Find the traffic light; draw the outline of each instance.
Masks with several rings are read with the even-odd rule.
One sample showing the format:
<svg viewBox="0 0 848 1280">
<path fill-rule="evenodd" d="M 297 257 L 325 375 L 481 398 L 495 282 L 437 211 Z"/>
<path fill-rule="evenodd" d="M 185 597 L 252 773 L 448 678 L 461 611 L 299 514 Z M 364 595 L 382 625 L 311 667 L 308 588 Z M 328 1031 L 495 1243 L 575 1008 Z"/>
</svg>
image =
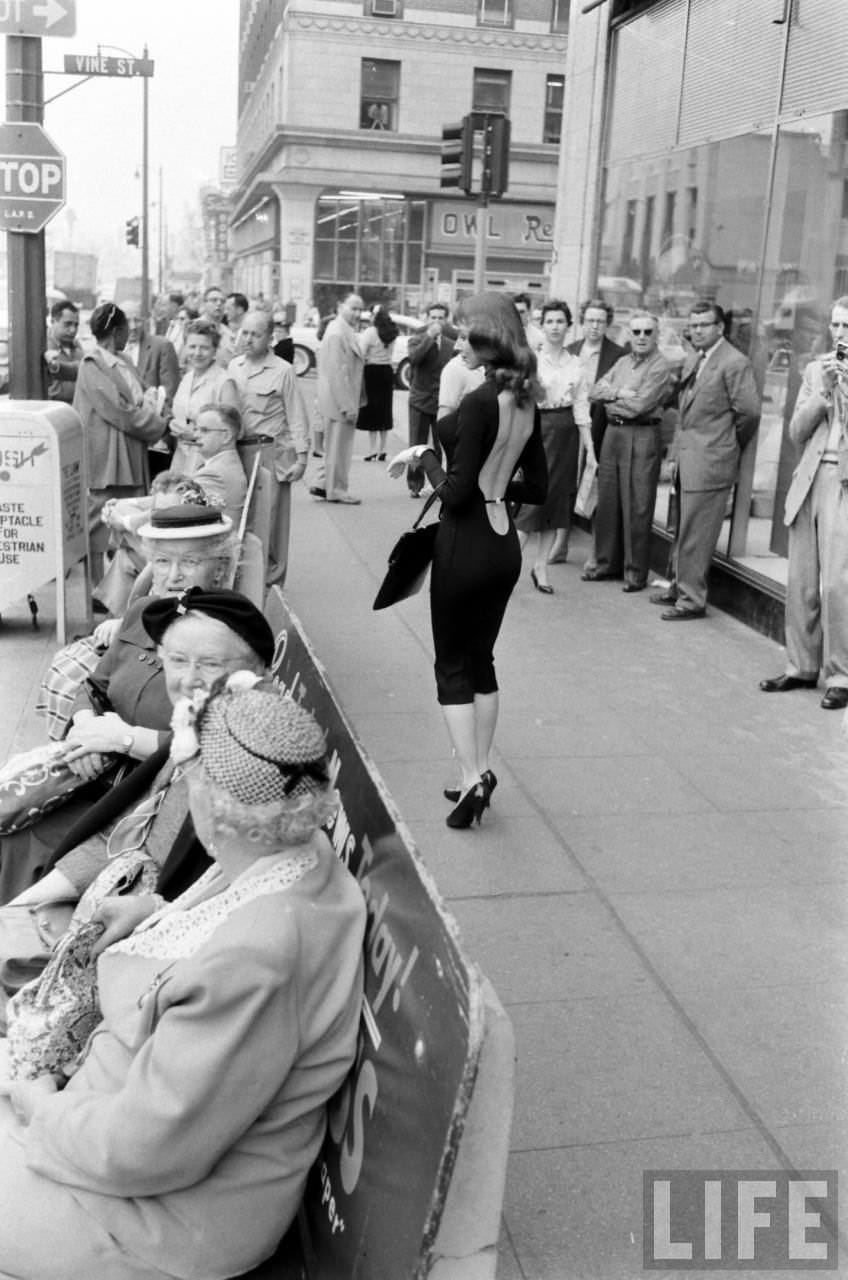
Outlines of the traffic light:
<svg viewBox="0 0 848 1280">
<path fill-rule="evenodd" d="M 127 244 L 138 247 L 139 245 L 139 234 L 140 220 L 138 216 L 134 216 L 126 221 L 125 228 L 125 239 Z"/>
<path fill-rule="evenodd" d="M 509 154 L 510 142 L 510 121 L 508 117 L 500 115 L 487 115 L 484 131 L 483 171 L 482 190 L 492 197 L 500 197 L 505 193 L 508 187 Z"/>
<path fill-rule="evenodd" d="M 440 181 L 440 188 L 458 188 L 468 195 L 471 190 L 474 134 L 471 116 L 465 116 L 460 123 L 443 126 L 442 133 Z"/>
</svg>

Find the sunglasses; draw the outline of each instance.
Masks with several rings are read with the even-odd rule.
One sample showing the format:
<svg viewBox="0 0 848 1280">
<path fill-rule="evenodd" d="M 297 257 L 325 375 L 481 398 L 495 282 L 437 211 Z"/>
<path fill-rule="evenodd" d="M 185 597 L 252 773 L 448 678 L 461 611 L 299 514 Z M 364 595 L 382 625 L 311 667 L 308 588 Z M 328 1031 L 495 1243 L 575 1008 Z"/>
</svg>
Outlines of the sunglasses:
<svg viewBox="0 0 848 1280">
<path fill-rule="evenodd" d="M 656 331 L 652 328 L 645 329 L 637 328 L 631 328 L 631 332 L 632 336 L 649 336 L 651 335 Z"/>
</svg>

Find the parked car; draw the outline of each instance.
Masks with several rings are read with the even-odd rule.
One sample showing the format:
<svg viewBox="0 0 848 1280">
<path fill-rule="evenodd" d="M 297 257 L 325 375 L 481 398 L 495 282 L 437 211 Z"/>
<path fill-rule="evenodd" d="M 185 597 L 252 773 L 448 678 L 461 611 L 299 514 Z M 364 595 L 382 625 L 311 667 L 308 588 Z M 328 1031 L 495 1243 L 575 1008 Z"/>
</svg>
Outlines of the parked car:
<svg viewBox="0 0 848 1280">
<path fill-rule="evenodd" d="M 303 376 L 316 366 L 316 355 L 326 324 L 332 317 L 324 317 L 318 327 L 292 325 L 290 332 L 294 345 L 293 368 L 298 376 Z M 400 331 L 393 350 L 393 366 L 396 384 L 400 389 L 408 390 L 410 374 L 408 355 L 408 336 L 425 328 L 425 323 L 417 318 L 391 312 L 391 316 Z M 363 312 L 361 324 L 364 328 L 371 320 L 371 312 Z"/>
</svg>

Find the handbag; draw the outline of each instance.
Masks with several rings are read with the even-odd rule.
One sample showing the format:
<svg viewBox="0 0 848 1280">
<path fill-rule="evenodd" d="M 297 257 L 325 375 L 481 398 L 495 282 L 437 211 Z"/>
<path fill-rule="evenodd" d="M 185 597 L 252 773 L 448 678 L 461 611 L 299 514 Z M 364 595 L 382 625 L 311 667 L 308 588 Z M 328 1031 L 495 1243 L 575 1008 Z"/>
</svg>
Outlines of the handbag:
<svg viewBox="0 0 848 1280">
<path fill-rule="evenodd" d="M 598 487 L 597 478 L 598 466 L 597 461 L 587 461 L 584 467 L 581 480 L 575 500 L 574 510 L 577 515 L 590 520 L 597 506 L 598 494 Z"/>
<path fill-rule="evenodd" d="M 380 610 L 416 594 L 422 587 L 434 554 L 436 536 L 439 526 L 438 521 L 422 527 L 421 522 L 438 495 L 438 490 L 434 490 L 427 500 L 411 529 L 404 532 L 393 547 L 388 559 L 388 568 L 373 604 L 373 610 Z"/>
<path fill-rule="evenodd" d="M 8 905 L 0 908 L 0 985 L 7 994 L 11 995 L 21 987 L 39 976 L 48 962 L 56 942 L 68 928 L 76 905 L 71 902 L 51 902 L 36 906 L 22 905 Z"/>
<path fill-rule="evenodd" d="M 158 875 L 158 867 L 149 854 L 138 848 L 118 855 L 96 878 L 81 897 L 66 932 L 58 939 L 42 974 L 19 989 L 9 1000 L 6 1007 L 7 1037 L 11 1079 L 31 1079 L 44 1074 L 72 1074 L 77 1060 L 101 1017 L 97 986 L 96 960 L 91 951 L 106 927 L 101 922 L 92 919 L 104 898 L 118 894 L 153 892 Z"/>
<path fill-rule="evenodd" d="M 87 784 L 89 780 L 74 773 L 63 758 L 65 749 L 63 744 L 52 742 L 14 756 L 0 769 L 0 835 L 11 835 L 30 827 L 44 815 L 62 804 L 77 789 Z M 106 756 L 100 777 L 115 767 L 117 758 Z"/>
</svg>

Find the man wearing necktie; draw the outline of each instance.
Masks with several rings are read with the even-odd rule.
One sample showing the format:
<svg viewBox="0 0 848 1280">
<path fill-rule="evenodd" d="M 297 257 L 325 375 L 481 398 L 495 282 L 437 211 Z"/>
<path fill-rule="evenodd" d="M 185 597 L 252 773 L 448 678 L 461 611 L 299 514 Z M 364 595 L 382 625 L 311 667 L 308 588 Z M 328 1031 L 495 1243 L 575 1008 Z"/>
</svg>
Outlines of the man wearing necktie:
<svg viewBox="0 0 848 1280">
<path fill-rule="evenodd" d="M 707 577 L 738 469 L 741 452 L 756 432 L 760 415 L 760 401 L 749 360 L 723 338 L 725 314 L 719 305 L 706 301 L 696 304 L 690 313 L 689 327 L 694 354 L 687 360 L 682 372 L 679 397 L 679 422 L 674 447 L 680 487 L 680 524 L 673 557 L 674 573 L 671 587 L 650 597 L 653 603 L 673 606 L 660 614 L 664 621 L 690 620 L 703 617 L 706 611 Z"/>
<path fill-rule="evenodd" d="M 825 709 L 841 709 L 848 706 L 848 528 L 848 296 L 839 297 L 833 304 L 830 327 L 835 349 L 807 364 L 789 427 L 790 439 L 803 451 L 786 497 L 784 520 L 790 531 L 785 616 L 787 666 L 783 675 L 761 681 L 760 688 L 766 692 L 783 692 L 798 688 L 815 688 L 820 669 L 827 685 L 820 705 Z"/>
</svg>

